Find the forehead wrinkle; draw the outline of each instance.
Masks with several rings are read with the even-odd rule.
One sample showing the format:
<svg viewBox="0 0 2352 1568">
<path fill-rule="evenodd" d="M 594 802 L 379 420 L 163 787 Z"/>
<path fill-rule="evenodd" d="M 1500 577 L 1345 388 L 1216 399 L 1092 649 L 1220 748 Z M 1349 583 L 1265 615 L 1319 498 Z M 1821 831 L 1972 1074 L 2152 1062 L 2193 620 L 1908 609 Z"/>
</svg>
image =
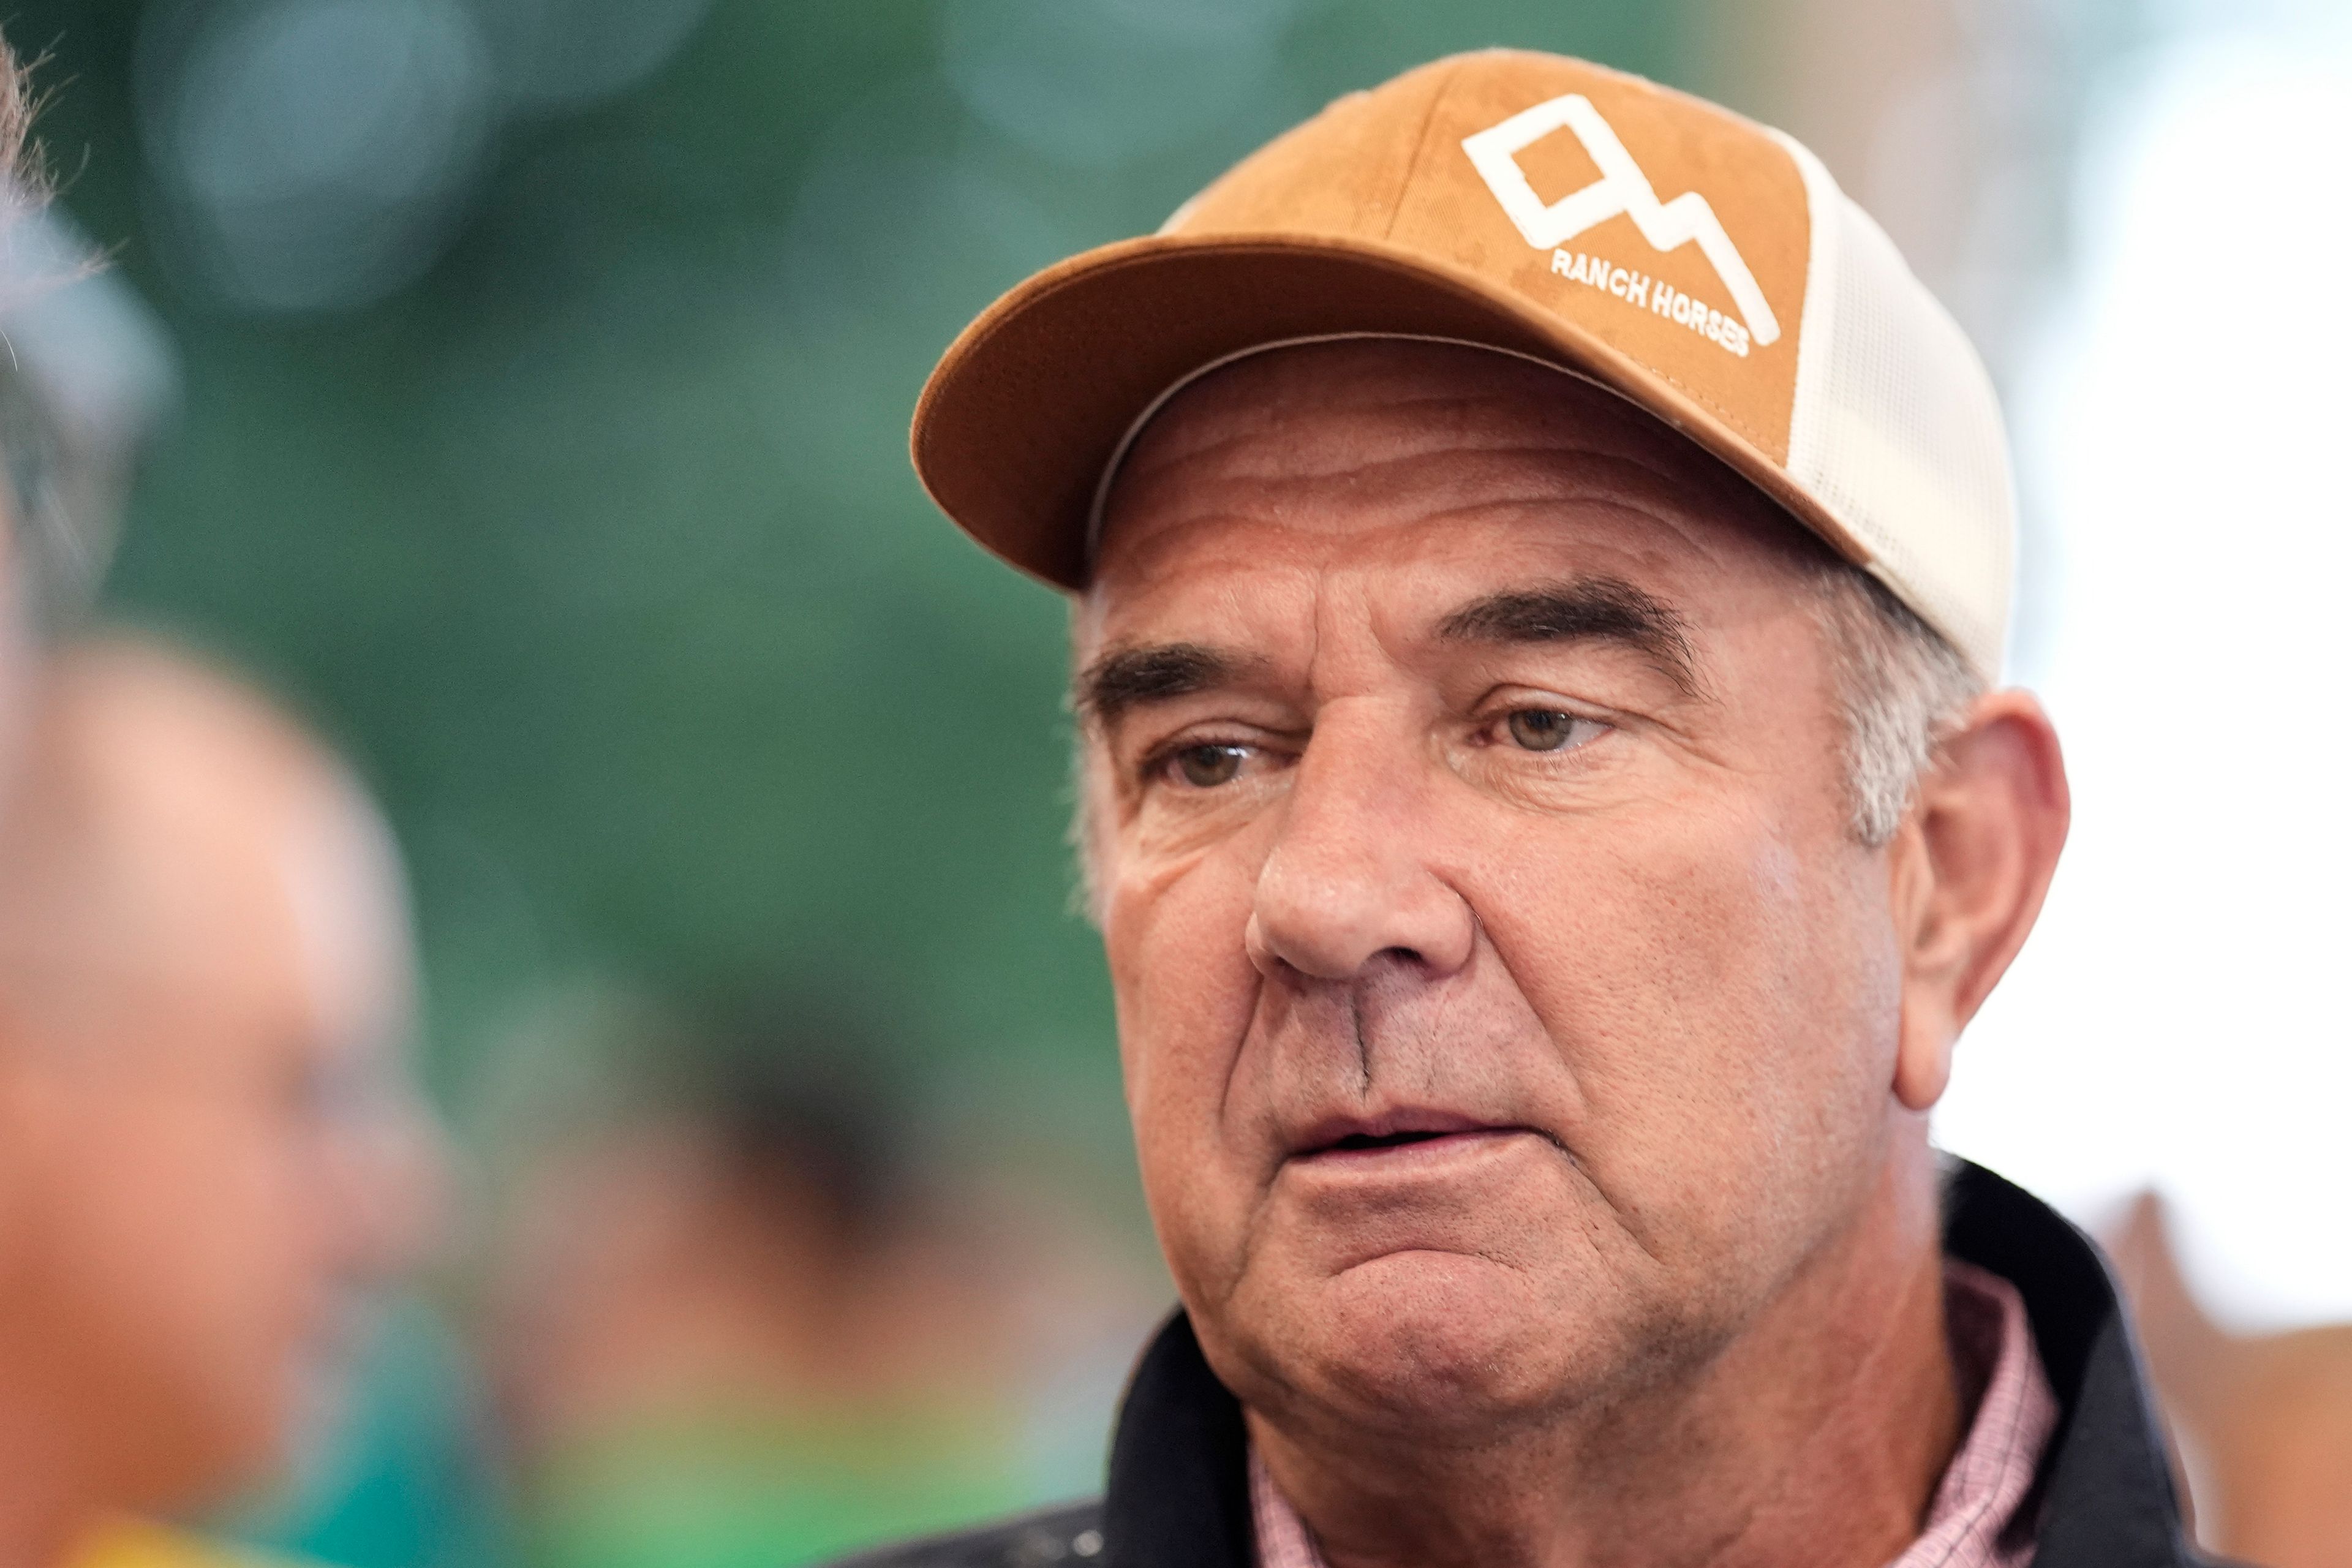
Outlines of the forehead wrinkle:
<svg viewBox="0 0 2352 1568">
<path fill-rule="evenodd" d="M 1276 422 L 1292 430 L 1285 445 L 1295 446 L 1300 426 L 1366 424 L 1437 436 L 1482 427 L 1537 425 L 1555 430 L 1564 416 L 1582 435 L 1616 445 L 1685 440 L 1615 394 L 1569 374 L 1465 345 L 1368 342 L 1284 346 L 1218 369 L 1181 392 L 1137 434 L 1127 465 L 1139 473 L 1261 437 Z"/>
<path fill-rule="evenodd" d="M 1108 510 L 1116 510 L 1122 493 L 1162 488 L 1191 470 L 1207 468 L 1220 479 L 1255 482 L 1328 479 L 1433 458 L 1521 455 L 1538 462 L 1581 458 L 1618 461 L 1643 468 L 1668 484 L 1688 486 L 1692 468 L 1711 466 L 1714 460 L 1663 429 L 1627 441 L 1620 432 L 1524 416 L 1535 411 L 1498 402 L 1490 405 L 1512 417 L 1441 421 L 1412 414 L 1411 405 L 1377 404 L 1369 416 L 1350 410 L 1318 409 L 1297 420 L 1257 418 L 1226 432 L 1164 453 L 1143 442 L 1114 478 Z M 1672 463 L 1646 458 L 1641 448 L 1654 444 L 1686 462 Z"/>
<path fill-rule="evenodd" d="M 1784 557 L 1793 542 L 1811 542 L 1772 502 L 1671 428 L 1589 384 L 1465 349 L 1387 344 L 1286 348 L 1217 373 L 1172 400 L 1143 435 L 1108 495 L 1097 574 L 1082 618 L 1100 635 L 1107 616 L 1175 600 L 1211 610 L 1254 572 L 1303 572 L 1301 607 L 1328 599 L 1328 573 L 1356 550 L 1328 555 L 1334 536 L 1407 529 L 1405 547 L 1373 545 L 1392 559 L 1442 549 L 1443 523 L 1520 514 L 1592 522 L 1601 545 L 1643 561 L 1642 533 L 1655 532 L 1669 571 L 1675 546 L 1717 561 L 1738 547 L 1723 529 Z M 1529 569 L 1553 574 L 1570 563 L 1531 559 Z M 1296 550 L 1276 544 L 1267 528 L 1300 541 Z M 1183 590 L 1188 576 L 1208 594 L 1199 599 Z"/>
<path fill-rule="evenodd" d="M 1746 517 L 1721 516 L 1672 473 L 1634 458 L 1602 453 L 1561 454 L 1541 448 L 1495 448 L 1551 460 L 1538 465 L 1507 464 L 1423 484 L 1412 483 L 1412 470 L 1430 465 L 1431 453 L 1400 457 L 1360 467 L 1346 476 L 1348 492 L 1374 491 L 1329 497 L 1325 476 L 1305 476 L 1273 486 L 1243 479 L 1212 480 L 1186 507 L 1125 514 L 1106 530 L 1104 554 L 1117 547 L 1123 569 L 1157 576 L 1156 559 L 1184 546 L 1186 536 L 1203 525 L 1270 523 L 1288 531 L 1316 534 L 1388 530 L 1520 510 L 1539 514 L 1566 507 L 1662 529 L 1703 555 L 1718 552 L 1702 522 L 1714 520 L 1745 531 Z M 1496 487 L 1458 500 L 1447 492 Z"/>
<path fill-rule="evenodd" d="M 1205 469 L 1211 484 L 1360 483 L 1428 459 L 1523 457 L 1534 465 L 1616 464 L 1641 472 L 1687 500 L 1711 490 L 1730 510 L 1750 507 L 1763 500 L 1685 437 L 1646 416 L 1612 405 L 1580 407 L 1559 394 L 1572 382 L 1542 388 L 1546 395 L 1404 392 L 1383 396 L 1377 392 L 1296 409 L 1283 406 L 1293 399 L 1223 400 L 1232 406 L 1201 409 L 1180 399 L 1155 419 L 1111 480 L 1106 518 L 1131 511 L 1139 497 L 1154 503 Z M 1432 408 L 1452 416 L 1431 417 Z"/>
<path fill-rule="evenodd" d="M 1137 437 L 1129 461 L 1139 472 L 1190 461 L 1262 439 L 1272 420 L 1301 425 L 1363 420 L 1368 414 L 1381 424 L 1438 435 L 1457 435 L 1465 429 L 1524 421 L 1537 413 L 1529 398 L 1495 394 L 1427 393 L 1320 400 L 1298 408 L 1252 406 L 1235 400 L 1235 407 L 1201 409 L 1179 400 L 1158 415 Z M 1202 433 L 1188 441 L 1186 434 L 1195 429 Z"/>
</svg>

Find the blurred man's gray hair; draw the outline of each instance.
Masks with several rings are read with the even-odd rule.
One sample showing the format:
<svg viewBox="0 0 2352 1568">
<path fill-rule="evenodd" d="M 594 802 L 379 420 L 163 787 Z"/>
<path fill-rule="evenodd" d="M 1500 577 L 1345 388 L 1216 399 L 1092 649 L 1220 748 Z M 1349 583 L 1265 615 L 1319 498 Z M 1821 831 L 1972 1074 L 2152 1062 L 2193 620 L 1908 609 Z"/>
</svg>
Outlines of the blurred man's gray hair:
<svg viewBox="0 0 2352 1568">
<path fill-rule="evenodd" d="M 115 546 L 137 455 L 177 400 L 176 359 L 160 323 L 130 287 L 106 267 L 104 254 L 53 206 L 42 153 L 30 132 L 39 104 L 29 87 L 28 71 L 0 44 L 0 453 L 6 466 L 5 498 L 13 513 L 18 593 L 37 633 L 53 636 L 69 625 L 92 599 Z"/>
<path fill-rule="evenodd" d="M 51 637 L 70 626 L 93 600 L 117 542 L 138 456 L 177 402 L 176 359 L 160 323 L 126 281 L 104 265 L 101 252 L 60 213 L 12 186 L 5 237 L 0 237 L 0 452 L 5 455 L 8 499 L 17 521 L 25 594 L 37 632 Z"/>
</svg>

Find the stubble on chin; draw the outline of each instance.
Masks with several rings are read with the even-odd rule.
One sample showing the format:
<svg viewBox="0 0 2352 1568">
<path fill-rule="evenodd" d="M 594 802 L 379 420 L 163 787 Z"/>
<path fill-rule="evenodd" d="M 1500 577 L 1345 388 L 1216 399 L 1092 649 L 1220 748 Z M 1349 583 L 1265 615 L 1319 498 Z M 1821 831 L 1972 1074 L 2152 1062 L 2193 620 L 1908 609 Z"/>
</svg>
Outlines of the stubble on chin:
<svg viewBox="0 0 2352 1568">
<path fill-rule="evenodd" d="M 1738 1331 L 1730 1303 L 1667 1278 L 1657 1263 L 1622 1238 L 1611 1248 L 1590 1216 L 1564 1211 L 1537 1232 L 1559 1243 L 1549 1257 L 1416 1248 L 1384 1254 L 1336 1269 L 1318 1269 L 1297 1257 L 1253 1257 L 1221 1300 L 1192 1316 L 1212 1367 L 1255 1416 L 1302 1441 L 1472 1452 L 1494 1447 L 1580 1413 L 1590 1420 L 1702 1369 Z"/>
</svg>

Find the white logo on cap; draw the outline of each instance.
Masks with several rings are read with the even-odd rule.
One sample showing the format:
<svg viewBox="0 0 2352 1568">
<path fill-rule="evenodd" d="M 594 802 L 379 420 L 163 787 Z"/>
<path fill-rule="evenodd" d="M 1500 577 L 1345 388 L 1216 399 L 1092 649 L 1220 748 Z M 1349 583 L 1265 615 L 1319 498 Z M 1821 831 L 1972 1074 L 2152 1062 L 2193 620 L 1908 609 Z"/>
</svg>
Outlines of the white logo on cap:
<svg viewBox="0 0 2352 1568">
<path fill-rule="evenodd" d="M 1689 191 L 1662 205 L 1648 179 L 1605 120 L 1583 95 L 1568 94 L 1530 108 L 1463 140 L 1462 146 L 1494 195 L 1531 247 L 1550 248 L 1621 213 L 1628 216 L 1654 249 L 1669 252 L 1695 239 L 1726 287 L 1759 344 L 1770 344 L 1780 335 L 1777 321 L 1756 280 L 1704 195 Z M 1520 151 L 1561 127 L 1572 131 L 1601 173 L 1601 178 L 1547 206 L 1537 195 L 1516 159 Z"/>
</svg>

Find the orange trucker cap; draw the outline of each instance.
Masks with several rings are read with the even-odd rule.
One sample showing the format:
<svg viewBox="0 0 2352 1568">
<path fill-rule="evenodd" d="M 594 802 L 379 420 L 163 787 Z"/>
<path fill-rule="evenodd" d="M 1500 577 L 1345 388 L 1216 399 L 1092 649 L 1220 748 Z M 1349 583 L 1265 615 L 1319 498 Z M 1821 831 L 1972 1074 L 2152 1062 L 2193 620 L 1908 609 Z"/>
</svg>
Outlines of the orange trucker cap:
<svg viewBox="0 0 2352 1568">
<path fill-rule="evenodd" d="M 1425 336 L 1527 355 L 1607 386 L 1663 419 L 1746 477 L 1942 633 L 1987 680 L 1999 679 L 2010 601 L 2014 504 L 2005 433 L 1990 376 L 1960 330 L 1814 156 L 1790 138 L 1686 95 L 1574 58 L 1496 49 L 1442 59 L 1343 100 L 1255 153 L 1182 206 L 1158 234 L 1088 250 L 1030 278 L 992 304 L 950 345 L 922 392 L 911 430 L 914 464 L 934 500 L 971 537 L 1003 559 L 1066 591 L 1086 585 L 1100 505 L 1118 460 L 1150 416 L 1186 382 L 1232 359 L 1285 343 L 1357 335 Z"/>
</svg>

